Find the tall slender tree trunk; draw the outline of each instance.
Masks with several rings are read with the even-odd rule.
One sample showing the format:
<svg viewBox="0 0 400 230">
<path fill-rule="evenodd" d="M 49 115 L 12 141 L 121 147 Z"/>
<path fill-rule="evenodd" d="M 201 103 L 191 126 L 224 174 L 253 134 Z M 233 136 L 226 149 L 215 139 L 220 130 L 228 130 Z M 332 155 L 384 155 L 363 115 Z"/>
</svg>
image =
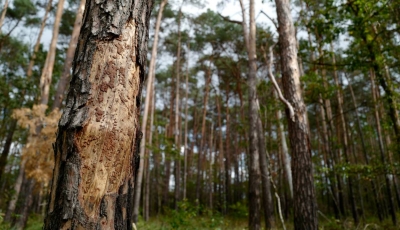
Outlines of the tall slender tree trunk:
<svg viewBox="0 0 400 230">
<path fill-rule="evenodd" d="M 185 112 L 184 133 L 184 160 L 183 181 L 183 197 L 184 201 L 186 199 L 187 183 L 187 175 L 188 155 L 188 102 L 189 84 L 188 86 L 189 80 L 189 61 L 190 57 L 189 55 L 190 47 L 190 43 L 188 43 L 188 50 L 186 67 L 185 88 Z"/>
<path fill-rule="evenodd" d="M 380 122 L 379 108 L 377 98 L 377 90 L 375 84 L 375 79 L 374 72 L 371 68 L 370 72 L 371 86 L 372 95 L 374 106 L 374 113 L 378 138 L 378 142 L 380 151 L 381 161 L 383 165 L 387 165 L 387 162 L 385 154 L 383 139 L 382 130 Z M 393 225 L 397 225 L 396 211 L 395 209 L 393 197 L 388 173 L 385 168 L 385 174 L 384 174 L 386 186 L 386 195 L 388 200 L 389 210 L 390 214 L 392 218 Z"/>
<path fill-rule="evenodd" d="M 9 155 L 12 142 L 14 134 L 16 130 L 17 126 L 17 122 L 16 120 L 12 120 L 10 125 L 9 126 L 8 131 L 3 147 L 0 158 L 0 182 L 5 169 L 5 168 L 7 164 L 8 155 Z"/>
<path fill-rule="evenodd" d="M 230 119 L 230 111 L 229 106 L 226 106 L 226 112 L 225 110 L 226 116 L 226 122 L 225 127 L 226 125 L 225 136 L 225 156 L 224 154 L 225 159 L 224 163 L 225 171 L 225 204 L 224 206 L 226 210 L 226 214 L 229 214 L 229 207 L 232 203 L 231 179 L 231 150 L 230 145 L 231 147 L 230 130 L 231 126 Z M 226 105 L 228 105 L 229 101 L 229 97 L 227 93 Z"/>
<path fill-rule="evenodd" d="M 26 159 L 25 159 L 21 161 L 19 172 L 15 183 L 14 186 L 14 194 L 13 194 L 9 203 L 7 209 L 4 219 L 6 222 L 10 222 L 11 220 L 12 215 L 14 212 L 17 204 L 18 198 L 20 193 L 24 178 L 25 173 L 25 169 Z"/>
<path fill-rule="evenodd" d="M 248 193 L 249 201 L 249 229 L 254 230 L 261 229 L 261 218 L 260 214 L 261 204 L 261 180 L 260 163 L 259 134 L 257 130 L 258 119 L 257 90 L 257 67 L 256 60 L 257 62 L 256 49 L 256 34 L 255 11 L 255 5 L 254 0 L 249 0 L 249 24 L 247 24 L 247 20 L 245 8 L 243 0 L 239 0 L 242 11 L 242 25 L 245 42 L 245 46 L 247 51 L 249 71 L 247 83 L 248 84 L 249 106 L 248 116 L 249 120 L 249 142 L 250 148 L 249 155 L 249 195 Z"/>
<path fill-rule="evenodd" d="M 79 5 L 78 10 L 74 24 L 70 41 L 65 60 L 63 69 L 57 88 L 52 107 L 52 111 L 56 108 L 60 108 L 63 100 L 66 88 L 68 81 L 70 78 L 70 71 L 75 52 L 77 45 L 80 29 L 81 29 L 83 13 L 85 8 L 86 0 L 81 0 Z"/>
<path fill-rule="evenodd" d="M 41 96 L 40 103 L 47 106 L 49 99 L 50 87 L 51 83 L 54 65 L 55 62 L 57 43 L 59 32 L 59 27 L 63 13 L 64 5 L 65 0 L 59 0 L 58 4 L 57 5 L 57 10 L 53 27 L 53 32 L 49 50 L 47 55 L 46 58 L 45 64 L 43 68 L 42 73 L 40 80 L 40 84 Z"/>
<path fill-rule="evenodd" d="M 156 63 L 157 57 L 157 53 L 159 33 L 164 8 L 168 1 L 169 0 L 163 0 L 160 5 L 160 9 L 159 10 L 155 27 L 155 31 L 153 44 L 152 49 L 152 54 L 149 66 L 149 70 L 147 78 L 146 94 L 144 106 L 144 111 L 141 128 L 142 136 L 142 140 L 140 144 L 140 159 L 144 159 L 146 140 L 146 130 L 149 111 L 150 105 L 151 94 L 154 82 L 155 70 Z M 137 176 L 136 174 L 135 187 L 133 213 L 133 222 L 137 223 L 138 219 L 141 193 L 142 185 L 144 161 L 140 161 Z"/>
<path fill-rule="evenodd" d="M 266 229 L 271 229 L 275 227 L 274 218 L 274 211 L 273 213 L 274 207 L 273 200 L 271 192 L 271 181 L 269 169 L 269 163 L 267 160 L 267 152 L 265 140 L 265 135 L 262 123 L 260 116 L 258 116 L 257 123 L 257 130 L 259 139 L 260 161 L 261 178 L 262 184 L 262 195 L 264 214 Z"/>
<path fill-rule="evenodd" d="M 2 26 L 3 26 L 6 14 L 8 8 L 8 4 L 9 4 L 8 0 L 5 0 L 5 2 L 1 13 L 0 20 L 0 34 L 2 33 L 1 30 Z"/>
<path fill-rule="evenodd" d="M 296 230 L 318 230 L 317 208 L 315 190 L 313 181 L 312 156 L 306 115 L 307 111 L 303 99 L 300 82 L 300 76 L 298 67 L 296 41 L 295 32 L 290 10 L 290 5 L 289 0 L 275 0 L 277 12 L 279 28 L 279 39 L 281 58 L 282 78 L 285 96 L 293 107 L 295 112 L 294 117 L 290 117 L 287 109 L 289 133 L 289 137 L 291 145 L 294 198 L 294 225 Z"/>
<path fill-rule="evenodd" d="M 145 192 L 146 190 L 144 202 L 145 203 L 144 208 L 144 220 L 147 221 L 149 220 L 150 212 L 150 160 L 152 151 L 149 148 L 148 152 L 147 157 L 148 164 L 146 169 L 147 171 L 147 175 L 145 185 Z M 154 123 L 155 103 L 155 98 L 154 83 L 152 84 L 151 97 L 151 113 L 150 118 L 149 135 L 149 139 L 148 143 L 151 145 L 153 140 L 153 127 Z"/>
<path fill-rule="evenodd" d="M 73 64 L 73 75 L 64 112 L 60 120 L 56 142 L 54 147 L 55 155 L 55 166 L 44 229 L 132 229 L 132 210 L 131 206 L 135 173 L 138 162 L 141 133 L 139 123 L 139 116 L 141 96 L 141 86 L 144 79 L 149 19 L 153 1 L 108 2 L 106 7 L 94 0 L 89 0 L 85 13 L 78 45 Z"/>
<path fill-rule="evenodd" d="M 276 113 L 276 116 L 278 123 L 277 127 L 278 137 L 280 141 L 280 145 L 282 149 L 282 160 L 284 165 L 285 175 L 288 185 L 289 185 L 290 197 L 293 198 L 293 187 L 292 174 L 289 151 L 286 140 L 286 136 L 284 130 L 284 126 L 282 120 L 282 113 L 280 109 L 278 109 Z"/>
<path fill-rule="evenodd" d="M 180 99 L 180 72 L 181 68 L 180 64 L 181 54 L 181 25 L 182 9 L 182 5 L 178 14 L 178 39 L 176 67 L 175 70 L 176 77 L 175 94 L 176 92 L 175 99 L 175 117 L 174 138 L 174 142 L 176 150 L 175 163 L 175 178 L 174 195 L 175 197 L 174 202 L 174 206 L 177 211 L 178 205 L 179 200 L 180 202 L 180 171 L 181 173 L 180 166 L 180 151 L 181 153 L 180 144 L 181 146 L 180 139 L 180 111 L 179 101 Z"/>
<path fill-rule="evenodd" d="M 205 148 L 205 144 L 206 138 L 205 140 L 206 132 L 206 119 L 209 94 L 211 79 L 212 76 L 211 71 L 208 67 L 205 71 L 205 85 L 204 94 L 203 105 L 201 133 L 201 141 L 198 156 L 197 168 L 196 189 L 196 201 L 198 205 L 200 204 L 201 192 L 202 183 L 203 163 L 203 158 L 205 158 L 205 154 L 204 152 Z"/>
<path fill-rule="evenodd" d="M 40 45 L 41 38 L 45 27 L 46 26 L 46 22 L 48 18 L 48 15 L 52 7 L 52 0 L 48 0 L 47 6 L 46 7 L 44 16 L 42 20 L 39 32 L 38 37 L 35 44 L 31 59 L 30 60 L 27 70 L 27 77 L 30 77 L 32 74 L 33 67 L 36 59 L 36 53 L 38 52 Z"/>
</svg>

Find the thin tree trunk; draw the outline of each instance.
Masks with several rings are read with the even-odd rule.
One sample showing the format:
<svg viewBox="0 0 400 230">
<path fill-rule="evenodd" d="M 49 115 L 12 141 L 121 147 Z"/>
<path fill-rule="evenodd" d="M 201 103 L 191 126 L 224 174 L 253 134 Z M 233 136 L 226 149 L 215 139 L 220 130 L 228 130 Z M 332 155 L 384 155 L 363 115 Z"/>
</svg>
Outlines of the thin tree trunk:
<svg viewBox="0 0 400 230">
<path fill-rule="evenodd" d="M 377 90 L 375 84 L 375 79 L 374 72 L 371 68 L 370 72 L 371 86 L 371 87 L 374 106 L 374 113 L 377 131 L 378 137 L 378 141 L 380 152 L 381 160 L 383 165 L 387 165 L 387 161 L 386 160 L 384 147 L 382 133 L 382 127 L 381 129 L 379 110 L 377 99 Z M 385 170 L 385 175 L 386 190 L 389 208 L 389 211 L 392 218 L 393 225 L 397 225 L 396 211 L 395 209 L 393 197 L 390 184 L 388 172 Z"/>
<path fill-rule="evenodd" d="M 205 85 L 204 94 L 203 107 L 202 120 L 201 137 L 201 141 L 198 156 L 197 172 L 196 185 L 196 201 L 199 206 L 201 196 L 200 198 L 202 179 L 201 181 L 201 176 L 203 168 L 203 158 L 205 146 L 205 140 L 206 132 L 205 134 L 206 124 L 207 109 L 208 103 L 209 93 L 212 74 L 211 75 L 211 70 L 207 68 L 205 71 Z"/>
<path fill-rule="evenodd" d="M 64 112 L 60 120 L 56 142 L 54 147 L 55 155 L 55 166 L 47 213 L 43 229 L 132 229 L 132 210 L 131 205 L 133 194 L 134 179 L 139 162 L 139 150 L 141 135 L 139 120 L 141 86 L 144 78 L 148 32 L 148 25 L 153 1 L 139 1 L 123 3 L 119 1 L 108 2 L 106 7 L 94 0 L 90 0 L 87 4 L 81 32 L 73 66 L 73 75 Z"/>
<path fill-rule="evenodd" d="M 8 2 L 9 4 L 8 0 L 5 0 L 5 1 L 2 11 L 0 18 L 0 34 L 2 33 L 1 30 L 2 27 L 4 23 L 5 16 L 8 8 Z"/>
<path fill-rule="evenodd" d="M 226 98 L 227 96 L 226 103 L 226 122 L 225 127 L 226 125 L 225 136 L 225 143 L 226 141 L 225 150 L 225 156 L 224 154 L 225 159 L 224 164 L 225 162 L 225 205 L 224 206 L 226 210 L 226 214 L 229 214 L 229 207 L 232 203 L 231 181 L 231 151 L 230 144 L 231 146 L 230 131 L 230 113 L 228 104 L 229 102 L 229 97 L 227 93 Z"/>
<path fill-rule="evenodd" d="M 144 218 L 145 221 L 149 221 L 150 211 L 150 164 L 148 164 L 147 167 L 147 175 L 145 185 L 146 190 L 145 199 Z M 155 110 L 155 98 L 154 83 L 152 84 L 151 99 L 152 97 L 151 104 L 151 112 L 150 119 L 149 138 L 149 142 L 148 140 L 149 145 L 152 145 L 153 137 L 154 114 Z M 147 157 L 149 163 L 152 152 L 149 148 L 148 152 L 148 156 Z"/>
<path fill-rule="evenodd" d="M 20 168 L 15 184 L 14 185 L 14 193 L 12 196 L 7 208 L 7 211 L 4 218 L 5 222 L 10 222 L 11 220 L 12 215 L 15 211 L 16 206 L 23 182 L 25 173 L 25 167 L 26 161 L 25 159 L 21 161 Z"/>
<path fill-rule="evenodd" d="M 271 184 L 270 180 L 269 163 L 267 160 L 267 152 L 265 140 L 265 136 L 260 116 L 258 116 L 257 123 L 257 130 L 259 138 L 260 161 L 260 165 L 262 185 L 262 191 L 264 215 L 266 227 L 266 229 L 271 229 L 275 227 L 274 214 L 274 207 L 273 200 L 271 192 Z"/>
<path fill-rule="evenodd" d="M 184 162 L 183 181 L 183 199 L 186 200 L 187 175 L 188 153 L 188 104 L 188 100 L 189 84 L 188 86 L 189 78 L 189 61 L 190 57 L 189 54 L 190 48 L 190 44 L 188 41 L 188 48 L 186 72 L 185 85 L 185 114 L 184 133 Z"/>
<path fill-rule="evenodd" d="M 34 179 L 30 178 L 32 179 L 26 179 L 25 188 L 23 195 L 25 195 L 24 198 L 22 206 L 21 216 L 19 217 L 17 222 L 15 226 L 17 230 L 21 230 L 24 229 L 27 223 L 29 212 L 31 208 L 33 201 L 33 194 L 32 194 L 35 183 L 36 183 Z"/>
<path fill-rule="evenodd" d="M 249 26 L 247 23 L 245 7 L 243 1 L 244 0 L 239 0 L 242 11 L 242 26 L 248 58 L 248 62 L 249 70 L 247 84 L 248 84 L 249 106 L 248 116 L 249 122 L 249 144 L 250 149 L 249 154 L 250 155 L 249 168 L 249 229 L 254 230 L 261 229 L 261 218 L 260 214 L 261 204 L 261 180 L 260 163 L 259 134 L 257 130 L 258 116 L 257 95 L 256 91 L 257 89 L 257 85 L 256 42 L 255 6 L 254 0 L 249 0 Z"/>
<path fill-rule="evenodd" d="M 57 88 L 52 107 L 52 111 L 56 108 L 61 108 L 61 106 L 64 96 L 66 88 L 68 81 L 70 78 L 70 71 L 76 48 L 81 27 L 83 14 L 85 8 L 86 0 L 81 0 L 80 3 L 74 24 L 70 41 L 65 60 L 63 69 Z"/>
<path fill-rule="evenodd" d="M 286 179 L 289 186 L 290 196 L 291 199 L 293 199 L 293 187 L 292 174 L 289 151 L 286 140 L 286 136 L 284 130 L 284 126 L 282 120 L 282 113 L 280 109 L 278 109 L 276 113 L 276 115 L 278 122 L 277 128 L 278 130 L 278 136 L 282 150 L 282 158 L 284 166 L 285 174 Z"/>
<path fill-rule="evenodd" d="M 31 59 L 30 60 L 27 70 L 27 77 L 29 78 L 32 74 L 33 67 L 36 59 L 36 53 L 38 52 L 40 45 L 41 38 L 45 27 L 46 26 L 46 22 L 48 18 L 48 15 L 52 7 L 52 0 L 49 0 L 46 7 L 44 16 L 42 20 L 39 32 L 38 37 L 35 44 Z"/>
<path fill-rule="evenodd" d="M 307 122 L 306 117 L 307 110 L 303 100 L 300 83 L 300 76 L 298 68 L 296 41 L 295 33 L 290 10 L 290 5 L 288 0 L 275 0 L 276 4 L 279 27 L 279 41 L 281 52 L 281 58 L 282 78 L 285 96 L 294 108 L 295 112 L 294 117 L 290 117 L 287 109 L 290 142 L 291 144 L 294 197 L 294 226 L 296 230 L 318 230 L 317 208 L 314 184 L 313 181 L 313 174 L 311 156 L 310 142 Z"/>
<path fill-rule="evenodd" d="M 347 134 L 347 129 L 345 121 L 345 119 L 343 111 L 343 98 L 341 90 L 341 86 L 339 84 L 339 80 L 336 69 L 334 66 L 334 78 L 335 84 L 338 89 L 338 91 L 336 95 L 337 97 L 338 109 L 340 121 L 340 127 L 342 132 L 341 138 L 343 142 L 342 145 L 346 163 L 350 165 L 350 151 Z M 349 194 L 349 198 L 351 205 L 351 209 L 353 217 L 355 224 L 359 224 L 359 217 L 356 206 L 356 198 L 354 192 L 353 176 L 350 175 L 348 178 Z M 335 64 L 334 54 L 333 56 L 333 61 Z M 340 140 L 339 130 L 338 132 L 338 137 Z M 326 80 L 323 81 L 326 82 Z"/>
<path fill-rule="evenodd" d="M 213 169 L 212 165 L 213 161 L 212 159 L 213 147 L 214 129 L 214 125 L 215 124 L 211 123 L 210 133 L 209 140 L 209 169 L 208 176 L 209 180 L 208 184 L 209 192 L 208 190 L 209 200 L 209 206 L 210 210 L 213 210 Z M 215 164 L 215 161 L 214 162 Z"/>
<path fill-rule="evenodd" d="M 154 82 L 155 68 L 157 57 L 158 39 L 162 16 L 164 8 L 168 1 L 169 0 L 163 0 L 161 3 L 156 22 L 154 38 L 152 50 L 152 54 L 149 66 L 149 70 L 147 78 L 147 82 L 146 91 L 147 95 L 145 98 L 143 118 L 141 128 L 142 136 L 142 140 L 140 146 L 140 159 L 144 159 L 146 140 L 146 130 L 149 111 L 150 103 L 151 95 L 150 97 L 151 92 Z M 142 187 L 143 171 L 144 162 L 140 161 L 137 175 L 135 181 L 135 188 L 133 210 L 133 222 L 137 223 L 138 219 L 140 203 L 141 191 Z"/>
<path fill-rule="evenodd" d="M 48 104 L 49 99 L 50 87 L 52 79 L 53 70 L 55 61 L 58 36 L 59 34 L 59 27 L 63 13 L 64 3 L 65 0 L 59 0 L 57 7 L 57 10 L 53 27 L 53 32 L 49 50 L 47 54 L 45 64 L 43 68 L 42 73 L 40 80 L 40 84 L 41 96 L 40 103 L 46 105 Z"/>
<path fill-rule="evenodd" d="M 8 155 L 9 155 L 12 142 L 14 134 L 16 130 L 17 121 L 16 120 L 12 120 L 10 125 L 8 131 L 6 138 L 0 158 L 0 182 L 5 169 L 5 168 L 7 164 Z"/>
<path fill-rule="evenodd" d="M 182 9 L 182 5 L 178 14 L 178 37 L 177 56 L 175 72 L 176 76 L 175 94 L 175 117 L 174 138 L 175 148 L 177 152 L 175 158 L 175 184 L 174 188 L 175 192 L 174 197 L 175 195 L 174 203 L 175 209 L 176 211 L 178 207 L 178 203 L 180 200 L 180 162 L 180 151 L 181 153 L 180 144 L 180 123 L 179 125 L 180 109 L 179 103 L 180 97 L 180 73 L 181 67 L 180 69 L 181 49 L 181 25 Z"/>
</svg>

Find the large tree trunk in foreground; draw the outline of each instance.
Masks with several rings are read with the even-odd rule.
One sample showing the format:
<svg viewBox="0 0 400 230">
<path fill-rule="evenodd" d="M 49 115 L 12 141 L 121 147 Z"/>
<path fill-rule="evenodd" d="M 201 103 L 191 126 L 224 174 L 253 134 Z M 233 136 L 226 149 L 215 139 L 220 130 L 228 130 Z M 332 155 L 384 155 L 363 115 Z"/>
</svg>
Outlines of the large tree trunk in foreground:
<svg viewBox="0 0 400 230">
<path fill-rule="evenodd" d="M 288 116 L 289 139 L 291 144 L 292 160 L 294 199 L 294 221 L 295 229 L 302 230 L 309 230 L 318 229 L 317 211 L 314 185 L 313 178 L 310 143 L 306 115 L 307 111 L 304 103 L 301 90 L 299 69 L 298 68 L 296 40 L 293 22 L 291 17 L 289 0 L 276 0 L 277 13 L 279 26 L 279 40 L 281 55 L 282 78 L 285 96 L 293 107 L 295 112 L 293 119 Z"/>
<path fill-rule="evenodd" d="M 99 3 L 95 0 L 89 0 L 86 5 L 83 24 L 73 66 L 73 74 L 64 112 L 60 120 L 56 142 L 54 147 L 55 155 L 55 166 L 47 214 L 43 229 L 131 229 L 132 197 L 135 172 L 138 163 L 136 159 L 141 135 L 139 121 L 141 85 L 144 79 L 148 32 L 148 23 L 153 1 L 110 1 L 106 3 Z"/>
</svg>

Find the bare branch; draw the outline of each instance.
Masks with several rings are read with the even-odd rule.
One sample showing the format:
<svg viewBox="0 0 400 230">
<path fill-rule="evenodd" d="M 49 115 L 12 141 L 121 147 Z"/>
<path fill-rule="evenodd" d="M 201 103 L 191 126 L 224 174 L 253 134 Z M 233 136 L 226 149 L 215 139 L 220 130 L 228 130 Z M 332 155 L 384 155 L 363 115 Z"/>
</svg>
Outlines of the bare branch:
<svg viewBox="0 0 400 230">
<path fill-rule="evenodd" d="M 277 44 L 273 44 L 275 45 L 270 46 L 269 50 L 270 54 L 270 59 L 268 63 L 268 75 L 270 79 L 273 84 L 275 89 L 277 92 L 279 99 L 286 105 L 289 110 L 290 114 L 290 118 L 293 120 L 291 121 L 295 121 L 294 111 L 293 107 L 290 103 L 290 102 L 285 99 L 280 89 L 279 85 L 278 85 L 272 72 L 273 54 L 273 47 Z"/>
<path fill-rule="evenodd" d="M 270 20 L 271 20 L 271 21 L 274 25 L 277 30 L 278 30 L 278 26 L 277 22 L 263 11 L 259 12 L 263 14 Z"/>
<path fill-rule="evenodd" d="M 222 14 L 218 13 L 219 16 L 224 20 L 228 22 L 237 24 L 242 25 L 242 22 L 240 21 L 233 20 L 231 19 L 227 16 L 223 16 Z"/>
</svg>

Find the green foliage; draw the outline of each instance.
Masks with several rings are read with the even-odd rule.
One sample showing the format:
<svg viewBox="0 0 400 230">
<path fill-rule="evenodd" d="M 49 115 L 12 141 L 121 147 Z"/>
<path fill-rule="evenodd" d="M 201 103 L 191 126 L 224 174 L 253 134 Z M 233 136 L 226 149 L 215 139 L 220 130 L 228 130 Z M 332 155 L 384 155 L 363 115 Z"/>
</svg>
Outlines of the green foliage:
<svg viewBox="0 0 400 230">
<path fill-rule="evenodd" d="M 199 210 L 200 209 L 196 206 L 191 204 L 187 201 L 182 201 L 178 203 L 178 209 L 176 210 L 172 210 L 165 212 L 167 213 L 171 213 L 171 217 L 169 219 L 169 225 L 170 225 L 172 229 L 185 229 L 191 226 L 191 221 L 197 217 Z"/>
<path fill-rule="evenodd" d="M 247 218 L 248 216 L 248 209 L 247 204 L 240 202 L 238 202 L 230 206 L 229 207 L 229 208 L 232 212 L 232 216 L 235 218 Z"/>
<path fill-rule="evenodd" d="M 7 16 L 10 18 L 19 20 L 23 18 L 25 16 L 33 15 L 37 13 L 37 10 L 34 4 L 31 0 L 14 0 L 13 2 L 13 6 L 15 7 L 10 7 L 7 11 Z"/>
</svg>

